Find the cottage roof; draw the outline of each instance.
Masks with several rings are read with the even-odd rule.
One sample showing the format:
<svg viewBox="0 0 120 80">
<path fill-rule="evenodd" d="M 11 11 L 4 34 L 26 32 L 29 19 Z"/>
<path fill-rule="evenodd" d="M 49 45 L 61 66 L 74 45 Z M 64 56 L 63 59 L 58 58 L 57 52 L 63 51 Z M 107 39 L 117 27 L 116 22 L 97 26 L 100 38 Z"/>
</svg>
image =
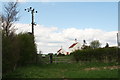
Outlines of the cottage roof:
<svg viewBox="0 0 120 80">
<path fill-rule="evenodd" d="M 60 49 L 56 52 L 59 52 L 63 49 Z"/>
<path fill-rule="evenodd" d="M 73 44 L 68 48 L 72 48 L 79 42 Z"/>
</svg>

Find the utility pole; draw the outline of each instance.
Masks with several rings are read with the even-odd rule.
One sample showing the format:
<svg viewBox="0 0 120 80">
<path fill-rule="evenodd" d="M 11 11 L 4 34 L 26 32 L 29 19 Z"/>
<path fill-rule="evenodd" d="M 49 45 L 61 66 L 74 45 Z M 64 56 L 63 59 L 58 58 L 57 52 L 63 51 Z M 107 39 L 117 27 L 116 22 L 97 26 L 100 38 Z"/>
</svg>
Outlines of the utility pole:
<svg viewBox="0 0 120 80">
<path fill-rule="evenodd" d="M 34 13 L 37 13 L 37 11 L 35 11 L 35 9 L 31 7 L 26 9 L 25 10 L 25 11 L 30 12 L 31 12 L 32 16 L 32 23 L 31 21 L 32 27 L 32 34 L 34 37 L 34 25 L 36 25 L 34 21 Z M 37 53 L 35 56 L 35 61 L 37 64 Z"/>
<path fill-rule="evenodd" d="M 35 11 L 35 9 L 31 7 L 24 10 L 30 12 L 31 12 L 32 16 L 32 23 L 31 21 L 32 27 L 32 35 L 34 35 L 34 25 L 36 25 L 34 21 L 34 13 L 37 13 L 37 11 Z"/>
<path fill-rule="evenodd" d="M 117 33 L 117 42 L 119 49 L 120 47 L 120 40 L 119 33 Z"/>
</svg>

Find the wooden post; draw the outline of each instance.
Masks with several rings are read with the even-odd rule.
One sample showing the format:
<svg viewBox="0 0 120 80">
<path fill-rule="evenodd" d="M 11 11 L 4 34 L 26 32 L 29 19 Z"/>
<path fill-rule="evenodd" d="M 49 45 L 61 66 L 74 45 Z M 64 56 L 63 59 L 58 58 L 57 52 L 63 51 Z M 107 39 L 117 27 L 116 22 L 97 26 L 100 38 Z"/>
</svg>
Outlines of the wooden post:
<svg viewBox="0 0 120 80">
<path fill-rule="evenodd" d="M 50 62 L 52 65 L 53 61 L 53 55 L 54 54 L 50 53 Z"/>
</svg>

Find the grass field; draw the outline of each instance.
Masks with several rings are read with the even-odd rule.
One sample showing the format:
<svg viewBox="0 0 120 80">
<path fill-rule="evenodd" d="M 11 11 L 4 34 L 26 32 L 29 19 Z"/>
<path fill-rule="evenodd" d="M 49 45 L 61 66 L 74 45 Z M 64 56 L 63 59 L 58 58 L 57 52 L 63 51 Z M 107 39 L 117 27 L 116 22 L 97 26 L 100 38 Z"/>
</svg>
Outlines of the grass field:
<svg viewBox="0 0 120 80">
<path fill-rule="evenodd" d="M 18 68 L 18 69 L 11 73 L 7 73 L 9 74 L 3 76 L 3 77 L 12 78 L 118 78 L 118 68 L 115 66 L 118 66 L 114 63 L 99 63 L 95 62 L 97 63 L 71 63 L 73 64 L 67 63 L 51 64 L 34 65 L 30 65 L 23 67 Z"/>
</svg>

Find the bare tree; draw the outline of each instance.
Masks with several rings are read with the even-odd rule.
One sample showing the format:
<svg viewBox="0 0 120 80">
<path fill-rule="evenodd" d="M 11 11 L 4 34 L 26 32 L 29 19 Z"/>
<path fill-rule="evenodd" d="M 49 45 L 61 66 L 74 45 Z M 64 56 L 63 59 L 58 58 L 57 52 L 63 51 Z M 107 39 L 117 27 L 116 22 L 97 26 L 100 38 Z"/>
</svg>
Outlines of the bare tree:
<svg viewBox="0 0 120 80">
<path fill-rule="evenodd" d="M 12 27 L 14 22 L 18 21 L 19 19 L 18 15 L 19 11 L 17 8 L 18 8 L 18 2 L 9 2 L 5 5 L 4 6 L 4 12 L 2 14 L 2 20 L 3 26 L 2 24 L 3 31 L 6 36 L 10 36 L 8 35 L 12 32 L 13 28 L 11 30 L 11 26 Z"/>
</svg>

